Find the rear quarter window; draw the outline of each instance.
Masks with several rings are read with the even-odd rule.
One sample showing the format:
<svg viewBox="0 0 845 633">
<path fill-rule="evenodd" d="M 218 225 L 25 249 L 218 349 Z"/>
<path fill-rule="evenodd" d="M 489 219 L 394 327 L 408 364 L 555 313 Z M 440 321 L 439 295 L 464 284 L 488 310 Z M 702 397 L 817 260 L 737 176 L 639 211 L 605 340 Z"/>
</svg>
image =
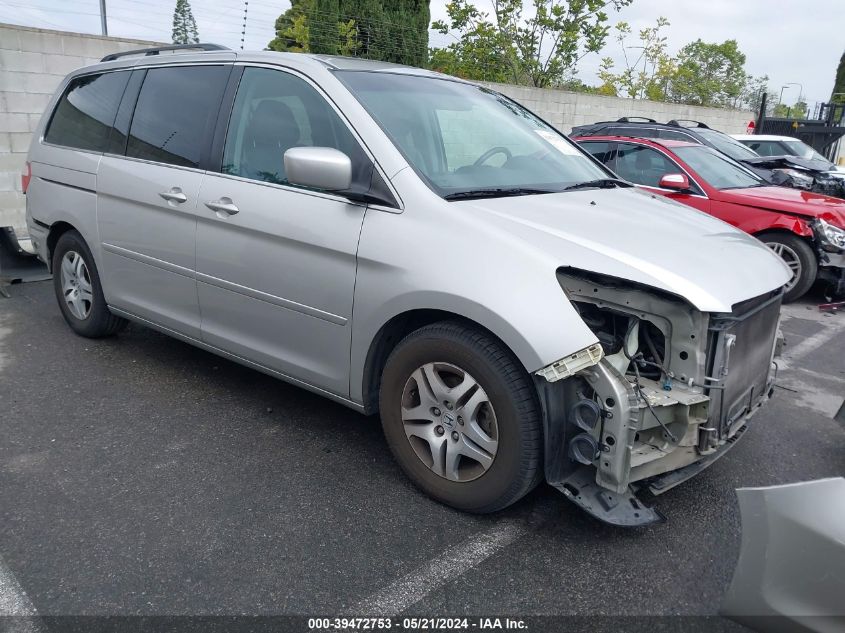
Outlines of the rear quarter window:
<svg viewBox="0 0 845 633">
<path fill-rule="evenodd" d="M 71 81 L 61 98 L 53 114 L 44 137 L 45 142 L 77 149 L 100 152 L 106 151 L 110 132 L 113 126 L 121 99 L 130 75 L 130 71 L 119 71 L 108 73 L 78 77 Z"/>
</svg>

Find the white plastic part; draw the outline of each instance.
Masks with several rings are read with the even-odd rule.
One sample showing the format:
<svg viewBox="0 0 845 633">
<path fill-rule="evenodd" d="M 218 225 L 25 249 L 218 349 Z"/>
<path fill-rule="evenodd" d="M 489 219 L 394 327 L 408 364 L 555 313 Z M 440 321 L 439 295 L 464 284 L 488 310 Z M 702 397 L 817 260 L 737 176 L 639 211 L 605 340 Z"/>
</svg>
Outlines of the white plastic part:
<svg viewBox="0 0 845 633">
<path fill-rule="evenodd" d="M 536 372 L 537 375 L 544 377 L 547 381 L 552 382 L 571 376 L 580 371 L 596 364 L 600 361 L 603 355 L 603 351 L 601 345 L 597 343 L 586 348 L 574 353 Z"/>
</svg>

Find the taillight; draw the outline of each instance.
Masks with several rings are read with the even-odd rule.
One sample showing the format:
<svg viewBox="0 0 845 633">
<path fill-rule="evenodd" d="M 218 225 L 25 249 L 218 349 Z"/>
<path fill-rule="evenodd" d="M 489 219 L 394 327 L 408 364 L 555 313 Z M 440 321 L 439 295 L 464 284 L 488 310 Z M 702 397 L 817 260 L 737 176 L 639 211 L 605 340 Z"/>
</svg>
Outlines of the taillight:
<svg viewBox="0 0 845 633">
<path fill-rule="evenodd" d="M 29 161 L 26 161 L 21 175 L 21 180 L 22 191 L 25 195 L 31 180 L 31 165 Z"/>
</svg>

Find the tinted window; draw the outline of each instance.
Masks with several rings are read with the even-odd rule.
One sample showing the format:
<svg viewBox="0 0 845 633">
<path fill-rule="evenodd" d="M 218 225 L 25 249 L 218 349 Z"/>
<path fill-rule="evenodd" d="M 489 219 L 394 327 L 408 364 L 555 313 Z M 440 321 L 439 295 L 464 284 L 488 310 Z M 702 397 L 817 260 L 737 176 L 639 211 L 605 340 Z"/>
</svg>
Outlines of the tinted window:
<svg viewBox="0 0 845 633">
<path fill-rule="evenodd" d="M 54 113 L 45 137 L 46 142 L 92 151 L 105 151 L 108 139 L 130 72 L 114 72 L 98 75 L 91 75 L 74 79 L 62 97 Z"/>
<path fill-rule="evenodd" d="M 147 73 L 142 86 L 132 120 L 126 156 L 183 166 L 198 167 L 203 148 L 211 139 L 219 106 L 230 68 L 222 66 L 194 66 L 150 69 Z"/>
<path fill-rule="evenodd" d="M 581 142 L 580 145 L 589 153 L 600 162 L 610 167 L 610 161 L 612 157 L 611 144 L 606 142 Z"/>
<path fill-rule="evenodd" d="M 786 152 L 783 147 L 782 148 L 778 142 L 766 141 L 761 142 L 757 141 L 758 142 L 746 142 L 745 144 L 750 148 L 762 156 L 778 156 L 786 154 Z"/>
<path fill-rule="evenodd" d="M 615 165 L 615 170 L 618 175 L 634 183 L 658 188 L 660 179 L 666 174 L 682 172 L 678 166 L 658 151 L 648 147 L 624 144 L 619 144 Z"/>
<path fill-rule="evenodd" d="M 105 151 L 112 154 L 125 155 L 127 139 L 132 116 L 142 81 L 147 71 L 137 70 L 130 73 L 130 77 L 123 94 L 123 98 L 118 109 L 114 124 L 109 137 L 108 145 Z"/>
<path fill-rule="evenodd" d="M 692 169 L 696 172 L 709 184 L 713 187 L 719 189 L 741 188 L 764 185 L 764 182 L 734 161 L 709 147 L 701 146 L 676 147 L 675 153 Z"/>
<path fill-rule="evenodd" d="M 285 72 L 260 68 L 247 68 L 241 78 L 225 143 L 222 169 L 225 173 L 273 183 L 286 184 L 283 157 L 287 149 L 302 146 L 330 147 L 341 151 L 351 158 L 353 166 L 353 180 L 358 180 L 355 175 L 371 164 L 348 128 L 320 94 L 304 80 Z"/>
<path fill-rule="evenodd" d="M 757 156 L 755 152 L 741 143 L 737 140 L 725 134 L 715 130 L 704 128 L 696 128 L 695 132 L 700 136 L 708 143 L 725 154 L 736 160 L 741 160 L 749 158 L 753 158 Z"/>
<path fill-rule="evenodd" d="M 806 159 L 819 160 L 824 161 L 829 163 L 830 161 L 802 141 L 796 139 L 794 140 L 785 140 L 781 142 L 786 148 L 786 154 L 788 155 L 797 156 Z"/>
<path fill-rule="evenodd" d="M 662 139 L 673 140 L 685 141 L 690 142 L 698 142 L 696 139 L 685 133 L 671 130 L 661 129 L 658 134 L 658 137 Z"/>
</svg>

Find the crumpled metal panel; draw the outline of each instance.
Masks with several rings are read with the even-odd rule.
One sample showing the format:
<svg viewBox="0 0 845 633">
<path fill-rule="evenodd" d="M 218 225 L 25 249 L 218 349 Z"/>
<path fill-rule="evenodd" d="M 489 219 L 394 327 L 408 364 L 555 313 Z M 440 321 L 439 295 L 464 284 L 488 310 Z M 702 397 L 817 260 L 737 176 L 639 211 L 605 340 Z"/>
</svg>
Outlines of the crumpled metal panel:
<svg viewBox="0 0 845 633">
<path fill-rule="evenodd" d="M 721 607 L 722 614 L 758 631 L 779 632 L 811 631 L 821 633 L 842 633 L 845 629 L 845 478 L 831 478 L 814 481 L 761 488 L 742 488 L 737 490 L 741 513 L 743 534 L 740 555 L 732 582 Z"/>
</svg>

